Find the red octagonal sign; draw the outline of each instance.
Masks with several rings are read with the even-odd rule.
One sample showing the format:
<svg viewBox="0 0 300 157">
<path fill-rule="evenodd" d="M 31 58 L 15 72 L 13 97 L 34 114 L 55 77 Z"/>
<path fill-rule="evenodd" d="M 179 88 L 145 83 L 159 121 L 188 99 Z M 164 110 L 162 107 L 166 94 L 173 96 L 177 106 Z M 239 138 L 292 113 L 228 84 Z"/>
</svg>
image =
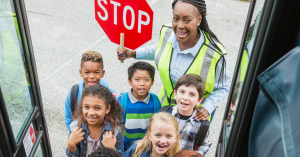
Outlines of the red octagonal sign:
<svg viewBox="0 0 300 157">
<path fill-rule="evenodd" d="M 150 40 L 152 36 L 153 18 L 153 11 L 145 0 L 95 0 L 95 16 L 96 20 L 109 38 L 113 43 L 120 44 L 120 33 L 124 33 L 124 46 L 131 49 L 135 49 Z"/>
</svg>

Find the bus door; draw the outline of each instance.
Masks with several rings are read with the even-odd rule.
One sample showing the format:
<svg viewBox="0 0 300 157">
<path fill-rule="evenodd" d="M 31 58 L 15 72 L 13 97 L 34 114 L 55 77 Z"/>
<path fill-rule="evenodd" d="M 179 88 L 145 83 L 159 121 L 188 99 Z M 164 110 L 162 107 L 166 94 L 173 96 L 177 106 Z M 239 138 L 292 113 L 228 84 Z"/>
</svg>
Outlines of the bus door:
<svg viewBox="0 0 300 157">
<path fill-rule="evenodd" d="M 43 108 L 37 74 L 32 45 L 29 31 L 25 7 L 23 0 L 0 0 L 0 140 L 0 157 L 23 157 L 27 156 L 46 157 L 52 156 L 48 132 L 43 110 Z"/>
<path fill-rule="evenodd" d="M 260 85 L 257 77 L 270 66 L 295 47 L 297 42 L 297 37 L 299 33 L 300 21 L 300 2 L 295 0 L 251 0 L 242 40 L 239 51 L 239 55 L 237 59 L 235 71 L 233 76 L 231 89 L 229 94 L 218 143 L 215 157 L 245 157 L 249 156 L 249 146 L 250 130 L 259 124 L 253 124 L 252 119 L 256 105 L 260 88 Z M 269 112 L 268 108 L 266 108 L 265 113 Z M 262 138 L 260 140 L 268 140 L 270 139 Z M 298 67 L 290 67 L 293 68 L 300 68 Z M 271 121 L 266 123 L 272 123 Z"/>
</svg>

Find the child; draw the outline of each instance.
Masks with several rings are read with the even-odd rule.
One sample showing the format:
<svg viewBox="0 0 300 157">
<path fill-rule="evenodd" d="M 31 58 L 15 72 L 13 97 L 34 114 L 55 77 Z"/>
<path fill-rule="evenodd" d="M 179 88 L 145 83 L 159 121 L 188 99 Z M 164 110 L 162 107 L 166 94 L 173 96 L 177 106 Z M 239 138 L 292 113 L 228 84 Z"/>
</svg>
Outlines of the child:
<svg viewBox="0 0 300 157">
<path fill-rule="evenodd" d="M 103 147 L 98 147 L 95 151 L 88 156 L 89 157 L 122 157 L 122 155 L 120 153 L 115 150 L 111 148 Z"/>
<path fill-rule="evenodd" d="M 180 137 L 180 142 L 181 150 L 185 149 L 194 150 L 194 143 L 200 128 L 201 122 L 194 120 L 194 116 L 196 115 L 197 111 L 195 108 L 203 99 L 205 88 L 202 78 L 198 75 L 192 74 L 187 74 L 180 77 L 175 87 L 174 93 L 174 97 L 176 101 L 177 105 L 169 108 L 166 112 L 173 115 L 177 120 L 179 125 L 180 133 L 179 131 Z M 200 146 L 195 148 L 198 153 L 205 155 L 209 149 L 211 144 L 208 139 L 208 131 L 203 142 Z"/>
<path fill-rule="evenodd" d="M 178 133 L 179 129 L 177 121 L 173 116 L 164 112 L 160 112 L 155 114 L 151 117 L 148 125 L 147 132 L 143 139 L 138 141 L 132 145 L 131 146 L 123 155 L 123 157 L 156 157 L 160 157 L 165 156 L 172 157 L 180 150 L 180 146 L 178 138 Z"/>
<path fill-rule="evenodd" d="M 150 89 L 154 82 L 155 68 L 147 62 L 136 62 L 128 68 L 128 82 L 132 88 L 131 88 L 129 92 L 122 93 L 120 97 L 117 99 L 120 103 L 124 109 L 125 113 L 123 116 L 125 127 L 124 134 L 124 145 L 126 151 L 132 142 L 143 138 L 146 132 L 146 128 L 148 124 L 150 118 L 153 114 L 158 112 L 161 107 L 160 101 L 156 95 L 149 92 Z"/>
<path fill-rule="evenodd" d="M 110 90 L 110 92 L 114 93 L 115 92 L 111 89 L 107 87 L 107 81 L 104 79 L 100 79 L 104 76 L 105 72 L 103 64 L 103 59 L 100 53 L 93 51 L 88 51 L 84 53 L 83 54 L 81 60 L 81 66 L 80 64 L 81 69 L 79 69 L 79 73 L 83 80 L 78 83 L 77 89 L 79 90 L 75 91 L 76 95 L 77 93 L 77 101 L 78 103 L 81 97 L 82 91 L 85 88 L 94 85 L 98 84 L 102 85 L 106 87 Z M 78 104 L 75 102 L 72 102 L 76 104 L 71 105 L 71 90 L 69 90 L 65 102 L 64 117 L 64 121 L 66 126 L 69 131 L 70 129 L 70 125 L 72 121 L 72 113 L 77 105 Z"/>
<path fill-rule="evenodd" d="M 67 156 L 74 156 L 78 157 L 80 156 L 84 157 L 94 151 L 98 147 L 108 147 L 116 150 L 121 153 L 123 153 L 124 147 L 122 131 L 121 125 L 122 119 L 122 109 L 119 103 L 115 99 L 110 91 L 105 87 L 101 85 L 94 85 L 84 89 L 80 101 L 78 113 L 78 120 L 73 121 L 70 126 L 70 133 L 66 152 Z M 79 122 L 84 121 L 81 123 Z"/>
</svg>

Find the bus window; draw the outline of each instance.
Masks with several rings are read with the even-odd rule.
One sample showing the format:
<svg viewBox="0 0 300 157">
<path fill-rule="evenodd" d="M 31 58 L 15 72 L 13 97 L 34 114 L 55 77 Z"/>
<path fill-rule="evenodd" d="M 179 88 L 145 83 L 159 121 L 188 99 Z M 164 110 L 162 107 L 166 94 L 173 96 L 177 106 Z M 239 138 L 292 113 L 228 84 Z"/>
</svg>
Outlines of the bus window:
<svg viewBox="0 0 300 157">
<path fill-rule="evenodd" d="M 17 1 L 7 0 L 0 0 L 0 105 L 0 120 L 0 157 L 5 156 L 12 156 L 16 157 L 33 156 L 40 157 L 44 156 L 51 157 L 52 155 L 47 127 L 44 115 L 40 92 L 32 47 L 24 0 Z"/>
<path fill-rule="evenodd" d="M 16 15 L 13 9 L 12 1 L 4 1 L 5 5 L 0 5 L 0 85 L 3 95 L 4 100 L 13 132 L 16 142 L 18 142 L 23 130 L 22 127 L 25 127 L 34 107 L 32 101 L 33 101 L 31 89 L 26 68 L 24 56 L 17 19 Z"/>
<path fill-rule="evenodd" d="M 252 16 L 249 30 L 248 31 L 244 48 L 243 49 L 242 59 L 239 66 L 238 71 L 238 75 L 235 82 L 234 89 L 231 99 L 231 103 L 230 103 L 227 115 L 227 118 L 224 123 L 224 145 L 225 150 L 232 126 L 232 125 L 234 121 L 234 117 L 238 106 L 239 98 L 241 93 L 247 70 L 249 62 L 249 60 L 251 57 L 252 50 L 257 32 L 261 15 L 265 0 L 257 0 L 255 6 Z"/>
</svg>

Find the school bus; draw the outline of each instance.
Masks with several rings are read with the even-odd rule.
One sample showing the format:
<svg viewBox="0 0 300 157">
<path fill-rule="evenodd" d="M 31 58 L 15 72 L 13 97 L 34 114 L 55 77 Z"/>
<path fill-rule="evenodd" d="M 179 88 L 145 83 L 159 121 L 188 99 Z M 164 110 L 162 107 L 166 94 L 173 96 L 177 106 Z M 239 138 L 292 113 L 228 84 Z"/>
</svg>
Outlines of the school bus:
<svg viewBox="0 0 300 157">
<path fill-rule="evenodd" d="M 298 120 L 300 116 L 298 113 L 300 109 L 300 88 L 300 84 L 298 80 L 300 79 L 300 59 L 289 63 L 293 66 L 288 66 L 281 64 L 289 61 L 293 55 L 300 52 L 300 1 L 294 0 L 251 0 L 238 57 L 232 82 L 231 89 L 225 111 L 217 148 L 215 155 L 217 157 L 281 157 L 300 156 L 300 126 Z M 290 88 L 286 91 L 293 91 L 297 96 L 293 96 L 288 92 L 282 92 L 284 88 Z M 280 66 L 285 66 L 283 71 L 278 70 Z M 288 103 L 290 99 L 295 99 L 293 104 Z M 274 91 L 276 89 L 276 93 L 270 93 L 270 89 Z M 283 98 L 278 104 L 279 97 Z M 276 70 L 275 74 L 270 74 Z M 278 86 L 278 81 L 281 86 Z"/>
<path fill-rule="evenodd" d="M 14 156 L 18 157 L 31 156 L 52 156 L 52 155 L 47 127 L 45 120 L 41 96 L 34 57 L 25 9 L 24 1 L 12 0 L 1 0 L 0 3 L 0 140 L 0 157 L 10 157 Z"/>
</svg>

